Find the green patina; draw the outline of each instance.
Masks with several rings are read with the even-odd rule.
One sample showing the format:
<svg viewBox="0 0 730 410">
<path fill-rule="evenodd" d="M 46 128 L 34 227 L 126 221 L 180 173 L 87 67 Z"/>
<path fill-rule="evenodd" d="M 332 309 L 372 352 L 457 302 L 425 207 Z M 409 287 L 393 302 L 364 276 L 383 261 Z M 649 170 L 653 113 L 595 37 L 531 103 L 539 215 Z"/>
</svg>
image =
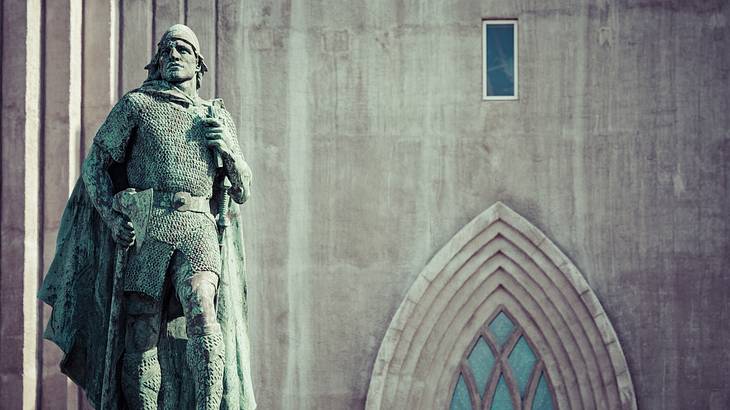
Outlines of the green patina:
<svg viewBox="0 0 730 410">
<path fill-rule="evenodd" d="M 233 121 L 220 100 L 205 101 L 196 94 L 206 69 L 196 36 L 187 26 L 175 25 L 164 34 L 149 66 L 148 81 L 126 95 L 116 104 L 97 134 L 61 221 L 55 257 L 38 295 L 53 308 L 44 336 L 58 345 L 64 353 L 61 369 L 80 386 L 97 409 L 254 409 L 247 324 L 245 252 L 241 232 L 239 207 L 250 195 L 251 173 L 239 149 Z"/>
</svg>

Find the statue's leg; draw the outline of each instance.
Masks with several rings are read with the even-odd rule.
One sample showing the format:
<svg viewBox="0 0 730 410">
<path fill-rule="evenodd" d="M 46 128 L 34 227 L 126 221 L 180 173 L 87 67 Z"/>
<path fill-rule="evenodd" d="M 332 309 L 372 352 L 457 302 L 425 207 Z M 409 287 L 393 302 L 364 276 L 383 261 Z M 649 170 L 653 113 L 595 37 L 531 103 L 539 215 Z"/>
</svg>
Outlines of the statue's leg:
<svg viewBox="0 0 730 410">
<path fill-rule="evenodd" d="M 224 349 L 221 328 L 217 320 L 215 306 L 215 298 L 218 281 L 218 275 L 213 272 L 206 271 L 194 272 L 182 253 L 177 252 L 173 257 L 173 266 L 175 270 L 173 274 L 175 289 L 184 311 L 188 340 L 186 349 L 187 361 L 195 380 L 196 410 L 219 410 L 223 388 Z"/>
<path fill-rule="evenodd" d="M 122 361 L 122 389 L 129 408 L 133 410 L 156 410 L 161 381 L 161 372 L 157 354 L 157 344 L 159 337 L 161 318 L 161 303 L 141 293 L 130 292 L 125 294 L 126 302 L 126 326 L 125 349 Z"/>
</svg>

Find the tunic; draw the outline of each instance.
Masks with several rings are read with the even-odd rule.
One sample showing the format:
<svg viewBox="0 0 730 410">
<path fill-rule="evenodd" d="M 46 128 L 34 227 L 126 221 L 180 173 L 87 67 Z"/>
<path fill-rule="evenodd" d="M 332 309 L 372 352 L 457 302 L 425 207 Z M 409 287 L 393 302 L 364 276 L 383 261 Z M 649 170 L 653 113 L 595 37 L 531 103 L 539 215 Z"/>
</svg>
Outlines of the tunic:
<svg viewBox="0 0 730 410">
<path fill-rule="evenodd" d="M 213 197 L 213 185 L 218 172 L 211 149 L 207 147 L 202 119 L 206 117 L 211 103 L 201 100 L 196 104 L 171 93 L 143 87 L 124 95 L 112 110 L 95 137 L 94 143 L 107 152 L 115 162 L 126 164 L 126 171 L 129 187 L 144 190 L 152 188 L 155 193 L 187 192 L 195 196 L 209 198 Z M 140 249 L 133 248 L 130 253 L 124 280 L 124 291 L 144 293 L 156 299 L 161 297 L 169 264 L 174 251 L 179 251 L 188 259 L 193 272 L 206 271 L 220 274 L 221 262 L 216 222 L 212 214 L 201 212 L 180 212 L 172 208 L 154 207 L 148 223 L 145 241 Z M 220 107 L 213 109 L 233 134 L 235 143 L 235 128 L 228 112 Z M 235 145 L 234 150 L 241 150 Z"/>
</svg>

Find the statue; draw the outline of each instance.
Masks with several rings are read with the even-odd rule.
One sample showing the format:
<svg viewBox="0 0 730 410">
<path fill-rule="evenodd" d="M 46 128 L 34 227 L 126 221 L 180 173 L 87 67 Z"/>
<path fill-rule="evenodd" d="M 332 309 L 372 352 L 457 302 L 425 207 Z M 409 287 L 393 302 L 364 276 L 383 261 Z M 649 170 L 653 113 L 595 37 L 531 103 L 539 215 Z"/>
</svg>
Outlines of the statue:
<svg viewBox="0 0 730 410">
<path fill-rule="evenodd" d="M 118 101 L 97 133 L 63 217 L 57 243 L 56 254 L 38 296 L 53 308 L 44 336 L 63 349 L 62 371 L 83 388 L 92 404 L 98 409 L 255 409 L 250 377 L 250 357 L 246 319 L 245 259 L 237 206 L 250 197 L 251 172 L 238 147 L 235 124 L 219 99 L 205 101 L 196 92 L 207 69 L 195 33 L 185 25 L 176 24 L 164 32 L 152 61 L 147 65 L 148 79 Z"/>
</svg>

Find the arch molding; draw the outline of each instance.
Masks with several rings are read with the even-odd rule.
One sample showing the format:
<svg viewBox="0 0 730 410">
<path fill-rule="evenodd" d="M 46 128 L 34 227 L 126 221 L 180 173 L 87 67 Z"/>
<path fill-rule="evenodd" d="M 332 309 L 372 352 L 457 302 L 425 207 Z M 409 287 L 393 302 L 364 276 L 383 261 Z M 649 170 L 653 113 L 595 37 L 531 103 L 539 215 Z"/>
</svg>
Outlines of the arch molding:
<svg viewBox="0 0 730 410">
<path fill-rule="evenodd" d="M 497 202 L 467 224 L 432 258 L 415 280 L 392 320 L 383 340 L 373 369 L 366 404 L 367 410 L 448 408 L 456 374 L 465 351 L 488 319 L 499 309 L 507 309 L 517 320 L 543 360 L 545 370 L 551 382 L 557 407 L 561 409 L 637 409 L 635 394 L 625 357 L 613 327 L 598 299 L 576 266 L 541 231 L 503 203 Z"/>
</svg>

